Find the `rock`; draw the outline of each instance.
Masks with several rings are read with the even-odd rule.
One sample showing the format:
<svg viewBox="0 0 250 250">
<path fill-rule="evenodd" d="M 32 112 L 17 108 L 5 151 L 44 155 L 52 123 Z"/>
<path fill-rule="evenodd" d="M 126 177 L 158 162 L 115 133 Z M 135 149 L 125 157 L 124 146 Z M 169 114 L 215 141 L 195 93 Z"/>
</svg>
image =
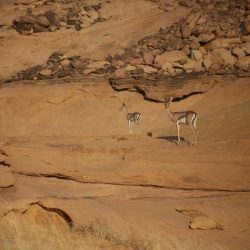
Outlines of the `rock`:
<svg viewBox="0 0 250 250">
<path fill-rule="evenodd" d="M 236 45 L 241 43 L 241 41 L 239 37 L 235 38 L 223 38 L 214 40 L 205 45 L 206 50 L 211 50 L 221 48 L 230 48 L 235 46 Z"/>
<path fill-rule="evenodd" d="M 250 42 L 246 42 L 248 43 L 244 43 L 242 47 L 242 48 L 246 55 L 250 55 Z"/>
<path fill-rule="evenodd" d="M 183 68 L 185 71 L 190 73 L 191 72 L 197 72 L 202 71 L 202 62 L 200 59 L 199 61 L 193 60 L 188 59 L 187 64 L 186 62 L 183 66 Z"/>
<path fill-rule="evenodd" d="M 49 227 L 52 226 L 56 229 L 53 230 L 57 230 L 64 231 L 69 230 L 72 225 L 72 221 L 71 219 L 65 212 L 58 208 L 52 208 L 48 207 L 48 208 L 43 205 L 39 204 L 31 204 L 27 210 L 23 213 L 23 217 L 31 223 L 35 223 L 41 225 Z"/>
<path fill-rule="evenodd" d="M 70 60 L 67 58 L 65 58 L 61 60 L 60 63 L 62 66 L 69 66 L 70 64 Z"/>
<path fill-rule="evenodd" d="M 232 55 L 230 51 L 224 48 L 220 48 L 218 49 L 214 49 L 211 53 L 212 62 L 216 64 L 225 66 L 228 65 L 234 65 L 236 63 L 237 59 Z"/>
<path fill-rule="evenodd" d="M 215 38 L 215 34 L 213 33 L 209 34 L 205 33 L 201 33 L 203 34 L 200 34 L 198 38 L 199 42 L 206 43 L 211 41 Z"/>
<path fill-rule="evenodd" d="M 133 59 L 130 61 L 130 64 L 134 66 L 138 66 L 142 64 L 143 64 L 143 58 L 141 57 Z"/>
<path fill-rule="evenodd" d="M 142 70 L 143 68 L 144 73 L 151 74 L 157 73 L 159 71 L 155 68 L 147 65 L 141 65 Z"/>
<path fill-rule="evenodd" d="M 250 34 L 250 19 L 249 21 L 245 20 L 241 25 L 242 33 L 243 35 L 247 35 Z"/>
<path fill-rule="evenodd" d="M 40 65 L 38 65 L 33 67 L 32 67 L 18 73 L 17 75 L 19 79 L 26 80 L 31 80 L 35 78 L 40 72 L 42 68 Z"/>
<path fill-rule="evenodd" d="M 136 67 L 131 65 L 127 65 L 125 68 L 125 69 L 127 72 L 131 71 L 136 70 Z"/>
<path fill-rule="evenodd" d="M 48 76 L 52 75 L 52 70 L 47 68 L 46 68 L 42 70 L 41 70 L 39 74 L 43 76 Z"/>
<path fill-rule="evenodd" d="M 196 5 L 196 1 L 194 0 L 180 0 L 179 3 L 181 5 L 188 7 L 194 7 Z"/>
<path fill-rule="evenodd" d="M 94 62 L 90 62 L 86 67 L 86 68 L 90 74 L 91 73 L 97 71 L 97 70 L 104 69 L 111 65 L 108 61 L 92 61 Z"/>
<path fill-rule="evenodd" d="M 130 59 L 135 58 L 137 55 L 136 48 L 132 47 L 129 47 L 125 49 L 125 55 Z"/>
<path fill-rule="evenodd" d="M 95 10 L 91 10 L 87 12 L 88 14 L 88 15 L 92 21 L 92 22 L 96 21 L 99 17 L 99 15 L 98 11 Z"/>
<path fill-rule="evenodd" d="M 14 5 L 20 5 L 18 4 L 28 5 L 38 1 L 39 0 L 15 0 L 14 3 Z"/>
<path fill-rule="evenodd" d="M 191 35 L 192 31 L 195 27 L 197 22 L 199 19 L 201 15 L 201 13 L 199 12 L 194 12 L 196 13 L 191 13 L 186 19 L 186 20 L 182 22 L 181 26 L 181 30 L 182 38 L 187 38 Z"/>
<path fill-rule="evenodd" d="M 206 69 L 210 68 L 210 67 L 212 63 L 211 57 L 211 53 L 209 51 L 206 56 L 205 56 L 203 60 L 203 64 Z"/>
<path fill-rule="evenodd" d="M 176 62 L 183 60 L 187 60 L 188 58 L 183 51 L 179 50 L 174 50 L 176 51 L 168 51 L 162 54 L 155 57 L 155 63 L 158 67 L 162 68 L 162 67 L 165 63 L 169 63 Z"/>
<path fill-rule="evenodd" d="M 190 223 L 189 227 L 192 229 L 211 230 L 214 229 L 223 229 L 222 226 L 218 225 L 216 222 L 209 218 L 205 216 L 199 216 L 194 218 L 193 218 Z"/>
<path fill-rule="evenodd" d="M 163 64 L 162 69 L 166 71 L 171 74 L 175 73 L 174 72 L 174 69 L 171 63 L 166 62 L 166 63 Z"/>
<path fill-rule="evenodd" d="M 246 56 L 245 55 L 245 53 L 243 49 L 239 47 L 236 47 L 232 49 L 232 53 L 233 55 L 238 57 L 239 58 Z"/>
<path fill-rule="evenodd" d="M 152 65 L 153 65 L 154 61 L 154 56 L 152 52 L 150 51 L 144 51 L 142 54 L 143 59 L 145 64 Z"/>
<path fill-rule="evenodd" d="M 174 10 L 177 6 L 178 5 L 178 1 L 176 0 L 160 0 L 158 7 L 159 5 L 159 9 L 166 11 L 170 11 Z"/>
<path fill-rule="evenodd" d="M 207 53 L 206 49 L 203 47 L 199 47 L 199 50 L 202 54 L 202 56 L 205 56 Z"/>
<path fill-rule="evenodd" d="M 245 71 L 248 71 L 250 68 L 250 56 L 244 56 L 246 57 L 241 57 L 241 58 L 237 60 L 236 66 L 241 69 Z"/>
<path fill-rule="evenodd" d="M 50 22 L 51 26 L 54 26 L 58 28 L 60 27 L 60 19 L 58 15 L 53 11 L 51 10 L 49 10 L 45 12 L 44 15 L 48 20 Z"/>
<path fill-rule="evenodd" d="M 202 59 L 202 54 L 200 50 L 192 50 L 191 53 L 191 58 L 194 60 L 198 61 Z"/>
<path fill-rule="evenodd" d="M 117 69 L 115 72 L 115 75 L 119 78 L 124 78 L 127 74 L 127 70 L 126 72 L 125 68 L 119 68 L 121 69 Z"/>
<path fill-rule="evenodd" d="M 250 35 L 246 36 L 241 36 L 240 38 L 242 42 L 250 42 Z"/>
</svg>

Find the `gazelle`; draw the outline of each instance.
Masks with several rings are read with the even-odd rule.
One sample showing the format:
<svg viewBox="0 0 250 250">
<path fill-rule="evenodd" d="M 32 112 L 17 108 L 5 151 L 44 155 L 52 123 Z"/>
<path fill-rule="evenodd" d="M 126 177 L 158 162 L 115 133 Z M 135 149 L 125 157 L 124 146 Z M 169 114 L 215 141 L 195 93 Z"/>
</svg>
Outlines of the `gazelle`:
<svg viewBox="0 0 250 250">
<path fill-rule="evenodd" d="M 197 121 L 198 117 L 196 112 L 192 111 L 172 112 L 170 108 L 170 105 L 174 98 L 172 97 L 170 97 L 168 101 L 166 98 L 164 104 L 167 111 L 167 113 L 171 121 L 176 124 L 178 135 L 178 145 L 180 142 L 180 125 L 189 125 L 189 126 L 192 131 L 192 133 L 189 144 L 190 146 L 194 144 L 196 144 L 198 132 L 197 127 Z"/>
<path fill-rule="evenodd" d="M 139 132 L 140 130 L 140 123 L 141 117 L 142 115 L 138 112 L 130 113 L 128 112 L 126 104 L 123 101 L 123 104 L 121 108 L 120 107 L 120 111 L 124 110 L 125 111 L 125 115 L 127 119 L 128 123 L 128 127 L 129 133 L 133 133 L 132 130 L 132 123 L 135 122 L 135 123 L 139 128 Z"/>
</svg>

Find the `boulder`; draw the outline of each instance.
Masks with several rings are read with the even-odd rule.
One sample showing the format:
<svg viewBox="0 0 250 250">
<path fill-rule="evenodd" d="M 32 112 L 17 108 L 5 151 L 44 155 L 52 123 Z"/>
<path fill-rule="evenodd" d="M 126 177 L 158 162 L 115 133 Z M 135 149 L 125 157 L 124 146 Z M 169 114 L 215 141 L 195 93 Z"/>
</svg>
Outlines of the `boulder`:
<svg viewBox="0 0 250 250">
<path fill-rule="evenodd" d="M 205 33 L 201 33 L 198 38 L 199 42 L 201 42 L 206 43 L 211 41 L 215 38 L 215 34 L 213 33 L 209 34 Z"/>
<path fill-rule="evenodd" d="M 58 28 L 60 27 L 60 19 L 58 15 L 53 11 L 51 10 L 49 10 L 45 12 L 44 15 L 48 20 L 50 22 L 51 26 L 54 26 Z"/>
<path fill-rule="evenodd" d="M 203 64 L 206 69 L 210 68 L 210 67 L 212 63 L 211 57 L 211 53 L 209 51 L 206 56 L 205 54 L 205 56 L 203 60 Z"/>
<path fill-rule="evenodd" d="M 237 57 L 240 58 L 245 56 L 245 53 L 243 49 L 239 47 L 236 47 L 232 49 L 232 54 Z"/>
<path fill-rule="evenodd" d="M 192 59 L 197 61 L 201 60 L 203 55 L 202 54 L 200 50 L 192 50 L 191 53 L 191 57 Z"/>
<path fill-rule="evenodd" d="M 150 51 L 144 51 L 142 54 L 143 59 L 145 64 L 152 65 L 153 65 L 154 60 L 154 56 L 152 52 Z"/>
<path fill-rule="evenodd" d="M 188 61 L 183 65 L 183 69 L 187 72 L 189 73 L 192 72 L 197 72 L 202 71 L 202 62 L 201 60 L 197 61 L 198 60 L 192 60 L 188 59 Z"/>
<path fill-rule="evenodd" d="M 66 66 L 70 65 L 70 60 L 67 58 L 65 58 L 61 60 L 60 63 L 62 66 Z"/>
<path fill-rule="evenodd" d="M 250 68 L 250 56 L 244 56 L 246 57 L 241 57 L 241 58 L 237 60 L 236 66 L 241 69 L 245 71 L 248 71 Z"/>
<path fill-rule="evenodd" d="M 211 56 L 213 63 L 220 65 L 226 66 L 227 65 L 231 65 L 231 66 L 235 64 L 237 60 L 231 53 L 230 51 L 224 48 L 217 48 L 219 49 L 215 49 L 211 52 Z"/>
<path fill-rule="evenodd" d="M 136 67 L 131 65 L 127 65 L 125 68 L 125 69 L 127 72 L 131 71 L 136 70 Z"/>
<path fill-rule="evenodd" d="M 88 69 L 93 71 L 91 72 L 93 72 L 99 69 L 104 68 L 110 65 L 110 63 L 106 61 L 102 61 L 103 60 L 99 61 L 93 61 L 89 63 L 86 67 Z"/>
<path fill-rule="evenodd" d="M 127 73 L 126 69 L 124 68 L 119 68 L 121 69 L 117 69 L 115 72 L 115 74 L 118 78 L 122 78 L 126 77 Z"/>
<path fill-rule="evenodd" d="M 177 50 L 173 51 L 168 51 L 160 55 L 156 56 L 155 60 L 155 64 L 159 67 L 162 68 L 162 66 L 166 63 L 171 63 L 186 60 L 188 59 L 187 55 L 182 51 L 180 50 Z"/>
<path fill-rule="evenodd" d="M 214 229 L 222 229 L 222 226 L 218 225 L 216 222 L 209 218 L 205 216 L 199 216 L 194 218 L 193 218 L 190 223 L 189 227 L 192 229 L 211 230 Z"/>
<path fill-rule="evenodd" d="M 173 74 L 174 73 L 174 69 L 171 63 L 166 62 L 166 63 L 163 64 L 162 69 L 170 74 Z"/>
<path fill-rule="evenodd" d="M 143 68 L 144 73 L 151 74 L 157 73 L 159 71 L 157 69 L 151 66 L 145 65 L 141 65 L 142 70 Z"/>
<path fill-rule="evenodd" d="M 243 44 L 242 48 L 246 55 L 250 55 L 250 42 L 247 42 Z"/>
<path fill-rule="evenodd" d="M 250 35 L 244 35 L 246 36 L 241 36 L 240 38 L 242 42 L 250 42 Z"/>
<path fill-rule="evenodd" d="M 144 63 L 143 59 L 144 58 L 140 57 L 138 58 L 137 58 L 130 60 L 130 64 L 134 66 L 138 66 Z"/>
<path fill-rule="evenodd" d="M 205 45 L 206 50 L 211 50 L 221 48 L 230 48 L 235 46 L 236 45 L 241 43 L 241 39 L 238 37 L 236 38 L 223 38 L 214 40 Z"/>
<path fill-rule="evenodd" d="M 194 7 L 196 5 L 196 1 L 194 0 L 180 0 L 179 3 L 181 5 L 188 7 Z"/>
<path fill-rule="evenodd" d="M 43 69 L 42 69 L 39 74 L 43 76 L 48 76 L 52 75 L 52 70 L 47 68 Z"/>
<path fill-rule="evenodd" d="M 177 7 L 178 3 L 178 1 L 176 0 L 160 0 L 158 7 L 159 5 L 159 9 L 166 11 L 170 11 L 175 9 Z"/>
<path fill-rule="evenodd" d="M 186 19 L 186 20 L 182 22 L 181 26 L 181 30 L 182 38 L 188 38 L 191 34 L 196 25 L 197 22 L 201 16 L 201 13 L 199 12 L 194 12 L 196 13 L 191 13 Z"/>
</svg>

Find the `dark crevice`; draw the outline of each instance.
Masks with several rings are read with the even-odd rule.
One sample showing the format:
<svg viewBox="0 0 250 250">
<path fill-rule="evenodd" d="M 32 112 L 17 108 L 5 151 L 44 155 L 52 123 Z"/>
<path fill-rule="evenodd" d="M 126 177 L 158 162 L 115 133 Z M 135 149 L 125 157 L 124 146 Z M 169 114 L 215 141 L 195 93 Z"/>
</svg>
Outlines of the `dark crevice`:
<svg viewBox="0 0 250 250">
<path fill-rule="evenodd" d="M 9 167 L 10 169 L 10 164 L 5 162 L 6 161 L 0 161 L 0 165 Z"/>
<path fill-rule="evenodd" d="M 5 189 L 10 188 L 15 186 L 12 184 L 7 186 L 2 186 L 0 187 L 1 189 Z"/>
<path fill-rule="evenodd" d="M 15 171 L 14 173 L 26 176 L 37 177 L 55 178 L 73 181 L 78 183 L 91 184 L 99 184 L 110 185 L 119 186 L 140 187 L 145 187 L 145 188 L 149 187 L 173 190 L 192 191 L 196 191 L 213 192 L 215 191 L 220 192 L 239 193 L 243 193 L 250 192 L 250 189 L 244 189 L 234 190 L 219 188 L 203 188 L 187 187 L 189 188 L 183 187 L 175 187 L 163 185 L 150 184 L 124 183 L 118 183 L 102 181 L 87 181 L 76 179 L 72 177 L 64 175 L 58 174 L 45 174 L 29 173 L 19 172 Z"/>
</svg>

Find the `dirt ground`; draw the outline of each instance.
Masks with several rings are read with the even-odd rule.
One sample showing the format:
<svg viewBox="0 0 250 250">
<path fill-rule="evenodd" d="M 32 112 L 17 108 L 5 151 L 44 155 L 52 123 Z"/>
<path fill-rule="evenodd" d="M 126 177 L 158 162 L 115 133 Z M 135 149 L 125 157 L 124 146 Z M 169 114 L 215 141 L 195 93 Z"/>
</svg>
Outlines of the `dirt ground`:
<svg viewBox="0 0 250 250">
<path fill-rule="evenodd" d="M 24 211 L 36 203 L 52 208 L 58 208 L 68 214 L 76 226 L 91 220 L 99 219 L 107 224 L 111 231 L 123 233 L 132 229 L 139 234 L 147 233 L 167 242 L 169 249 L 249 249 L 250 215 L 250 176 L 249 167 L 250 129 L 250 99 L 249 78 L 239 78 L 231 75 L 207 77 L 212 86 L 207 92 L 193 95 L 185 99 L 172 103 L 172 111 L 193 110 L 198 113 L 198 140 L 197 145 L 190 147 L 188 143 L 191 132 L 187 126 L 182 126 L 180 131 L 182 139 L 180 145 L 176 144 L 177 134 L 176 125 L 169 120 L 163 103 L 146 101 L 140 93 L 113 90 L 105 78 L 97 78 L 90 83 L 86 78 L 64 83 L 46 80 L 33 83 L 23 81 L 0 87 L 0 147 L 2 151 L 2 159 L 11 171 L 6 178 L 10 178 L 10 185 L 0 189 L 0 212 L 2 216 L 14 209 Z M 131 1 L 126 1 L 126 11 L 122 11 L 124 4 L 121 0 L 111 5 L 107 1 L 104 5 L 103 15 L 113 12 L 113 16 L 110 21 L 97 24 L 85 31 L 78 33 L 68 30 L 60 30 L 56 32 L 29 36 L 19 36 L 16 31 L 7 29 L 0 32 L 0 76 L 5 77 L 35 63 L 43 63 L 51 53 L 59 48 L 67 53 L 102 58 L 111 52 L 116 53 L 140 38 L 157 31 L 162 24 L 169 25 L 188 13 L 188 9 L 178 6 L 176 12 L 162 12 L 149 1 L 140 1 L 135 4 Z M 189 226 L 192 216 L 192 211 L 205 215 L 221 226 L 211 230 L 191 230 Z M 124 101 L 127 105 L 129 112 L 139 111 L 142 115 L 141 128 L 133 126 L 133 134 L 129 134 L 127 121 L 124 113 L 119 111 Z M 0 19 L 7 23 L 11 20 L 8 4 L 1 4 Z M 178 212 L 177 209 L 189 211 L 185 214 Z M 111 30 L 113 36 L 103 36 Z"/>
</svg>

